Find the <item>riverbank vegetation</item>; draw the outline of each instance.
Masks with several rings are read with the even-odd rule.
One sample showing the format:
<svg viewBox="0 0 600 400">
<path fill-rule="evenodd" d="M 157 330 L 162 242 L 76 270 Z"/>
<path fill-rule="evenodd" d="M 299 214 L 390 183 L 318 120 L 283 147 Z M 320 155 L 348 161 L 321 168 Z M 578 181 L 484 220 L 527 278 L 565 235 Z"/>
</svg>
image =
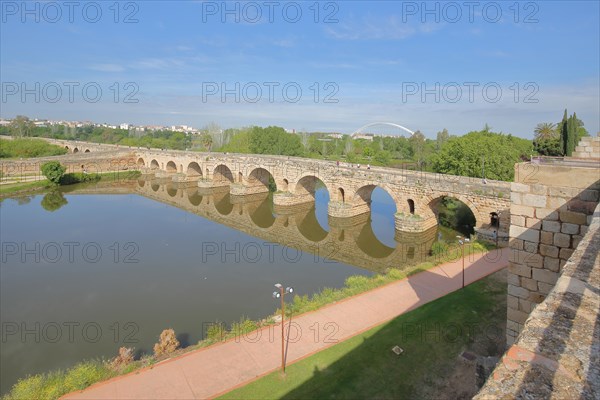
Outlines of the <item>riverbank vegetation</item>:
<svg viewBox="0 0 600 400">
<path fill-rule="evenodd" d="M 62 175 L 60 179 L 60 186 L 67 186 L 82 183 L 106 182 L 117 181 L 126 181 L 138 178 L 142 174 L 138 171 L 126 171 L 122 172 L 112 172 L 87 174 L 79 173 L 70 173 Z M 0 198 L 5 198 L 11 196 L 16 196 L 34 194 L 45 190 L 56 189 L 57 185 L 46 179 L 29 182 L 20 182 L 0 185 Z"/>
<path fill-rule="evenodd" d="M 31 399 L 57 399 L 61 396 L 72 391 L 81 390 L 97 382 L 150 366 L 165 359 L 239 337 L 266 326 L 275 324 L 281 310 L 276 310 L 273 315 L 262 320 L 255 321 L 242 317 L 238 322 L 234 322 L 228 327 L 223 323 L 217 321 L 209 326 L 204 339 L 197 344 L 180 350 L 173 343 L 174 333 L 162 333 L 157 347 L 160 351 L 142 356 L 139 360 L 124 363 L 116 360 L 91 360 L 80 363 L 69 369 L 31 376 L 19 380 L 2 400 Z M 316 310 L 322 307 L 385 285 L 424 271 L 442 263 L 455 260 L 461 257 L 461 249 L 457 246 L 447 246 L 443 252 L 432 253 L 424 262 L 402 269 L 391 268 L 384 274 L 380 274 L 369 277 L 361 276 L 351 276 L 346 279 L 344 287 L 338 289 L 324 288 L 321 292 L 311 295 L 295 296 L 284 312 L 289 317 Z M 475 242 L 464 247 L 465 257 L 492 249 L 491 245 Z M 120 349 L 118 357 L 123 358 L 122 353 L 130 354 L 134 351 Z M 168 347 L 166 354 L 163 349 Z M 113 366 L 119 364 L 119 369 Z"/>
<path fill-rule="evenodd" d="M 50 143 L 42 139 L 24 138 L 17 138 L 10 140 L 0 138 L 0 158 L 27 158 L 51 156 L 62 155 L 67 153 L 67 149 Z"/>
</svg>

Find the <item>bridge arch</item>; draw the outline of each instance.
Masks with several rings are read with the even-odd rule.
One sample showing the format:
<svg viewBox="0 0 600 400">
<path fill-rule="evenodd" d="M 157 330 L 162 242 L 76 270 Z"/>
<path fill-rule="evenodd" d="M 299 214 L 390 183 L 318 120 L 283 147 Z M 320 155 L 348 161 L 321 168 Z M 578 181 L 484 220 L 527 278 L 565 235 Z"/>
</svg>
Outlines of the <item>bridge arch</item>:
<svg viewBox="0 0 600 400">
<path fill-rule="evenodd" d="M 198 163 L 196 162 L 190 162 L 187 167 L 186 174 L 191 177 L 202 177 L 202 169 Z"/>
<path fill-rule="evenodd" d="M 78 153 L 79 151 L 80 150 L 76 147 L 74 148 L 73 149 L 73 153 Z"/>
<path fill-rule="evenodd" d="M 472 233 L 472 229 L 478 226 L 483 222 L 478 209 L 476 205 L 469 199 L 467 197 L 460 194 L 450 193 L 441 193 L 431 197 L 427 203 L 428 210 L 425 210 L 425 215 L 433 215 L 439 224 L 444 221 L 440 221 L 440 209 L 443 201 L 446 198 L 457 200 L 467 208 L 471 215 L 457 215 L 457 218 L 467 220 L 470 227 L 469 233 Z M 459 231 L 463 229 L 467 227 L 456 227 Z"/>
<path fill-rule="evenodd" d="M 329 188 L 320 178 L 314 175 L 305 175 L 297 181 L 296 186 L 295 184 L 294 194 L 299 195 L 309 195 L 315 198 L 315 193 L 318 187 L 324 188 L 329 196 L 331 195 Z"/>
<path fill-rule="evenodd" d="M 370 212 L 370 222 L 365 225 L 365 230 L 361 234 L 364 239 L 363 243 L 372 243 L 373 249 L 377 249 L 376 253 L 389 255 L 396 246 L 395 235 L 395 215 L 398 210 L 398 201 L 393 190 L 385 185 L 380 185 L 371 183 L 361 187 L 356 191 L 352 199 L 352 204 L 365 210 Z M 365 254 L 371 251 L 365 246 Z M 375 201 L 372 200 L 375 196 Z"/>
<path fill-rule="evenodd" d="M 253 169 L 250 173 L 248 177 L 248 182 L 251 184 L 261 184 L 268 188 L 272 180 L 274 183 L 274 178 L 272 174 L 267 170 L 261 167 L 258 167 Z"/>
<path fill-rule="evenodd" d="M 83 152 L 86 153 L 90 153 L 90 149 L 87 149 Z"/>
<path fill-rule="evenodd" d="M 233 174 L 230 168 L 224 164 L 220 164 L 214 169 L 213 176 L 213 181 L 218 182 L 222 182 L 227 181 L 231 183 L 235 183 L 234 182 Z"/>
<path fill-rule="evenodd" d="M 177 167 L 174 161 L 169 161 L 166 165 L 166 171 L 169 173 L 177 173 Z"/>
<path fill-rule="evenodd" d="M 137 161 L 137 166 L 140 167 L 145 167 L 145 162 L 143 158 L 141 157 L 139 157 Z"/>
<path fill-rule="evenodd" d="M 151 164 L 150 162 L 150 167 L 152 170 L 156 170 L 160 169 L 160 166 L 157 160 L 156 159 L 152 159 Z"/>
</svg>

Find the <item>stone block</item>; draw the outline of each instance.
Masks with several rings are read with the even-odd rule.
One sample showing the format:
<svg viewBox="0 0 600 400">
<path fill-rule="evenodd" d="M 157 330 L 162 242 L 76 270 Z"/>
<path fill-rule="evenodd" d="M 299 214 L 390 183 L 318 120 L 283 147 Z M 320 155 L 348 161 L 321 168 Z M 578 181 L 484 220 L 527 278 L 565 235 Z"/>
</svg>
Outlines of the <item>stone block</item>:
<svg viewBox="0 0 600 400">
<path fill-rule="evenodd" d="M 533 279 L 522 277 L 520 279 L 521 283 L 521 287 L 522 287 L 530 291 L 537 291 L 538 289 L 537 282 L 538 281 Z"/>
<path fill-rule="evenodd" d="M 529 192 L 535 195 L 541 195 L 545 197 L 547 196 L 548 192 L 548 188 L 546 185 L 540 184 L 532 184 L 531 183 Z"/>
<path fill-rule="evenodd" d="M 560 256 L 559 254 L 560 259 L 564 260 L 568 260 L 572 255 L 575 250 L 570 248 L 564 248 L 560 250 Z"/>
<path fill-rule="evenodd" d="M 555 197 L 549 197 L 547 200 L 547 208 L 555 209 L 566 210 L 568 200 L 567 198 Z"/>
<path fill-rule="evenodd" d="M 578 196 L 578 198 L 584 201 L 596 202 L 600 201 L 600 192 L 596 190 L 583 190 Z"/>
<path fill-rule="evenodd" d="M 529 217 L 534 217 L 535 215 L 535 209 L 532 207 L 520 205 L 517 205 L 511 204 L 510 208 L 511 216 L 512 219 L 512 215 L 519 215 Z"/>
<path fill-rule="evenodd" d="M 556 221 L 552 221 L 544 220 L 542 224 L 542 229 L 543 231 L 552 232 L 560 232 L 561 225 L 560 222 Z"/>
<path fill-rule="evenodd" d="M 525 299 L 529 298 L 530 292 L 530 291 L 522 287 L 512 285 L 508 285 L 508 294 L 516 297 Z"/>
<path fill-rule="evenodd" d="M 583 225 L 587 223 L 587 215 L 583 213 L 579 212 L 567 211 L 561 211 L 559 214 L 560 221 L 564 223 L 568 223 L 580 225 Z"/>
<path fill-rule="evenodd" d="M 548 196 L 551 197 L 571 199 L 576 197 L 579 193 L 580 189 L 568 187 L 560 187 L 550 186 L 548 189 Z"/>
<path fill-rule="evenodd" d="M 515 192 L 511 192 L 510 196 L 511 204 L 519 205 L 522 204 L 522 197 L 521 193 Z"/>
<path fill-rule="evenodd" d="M 518 309 L 519 306 L 518 303 L 519 298 L 516 297 L 511 295 L 507 295 L 507 308 L 511 308 Z"/>
<path fill-rule="evenodd" d="M 530 314 L 532 309 L 534 306 L 534 304 L 528 300 L 523 299 L 519 299 L 519 310 L 523 311 L 525 313 Z"/>
<path fill-rule="evenodd" d="M 546 196 L 530 194 L 523 194 L 521 200 L 523 205 L 527 206 L 538 207 L 546 207 L 547 201 L 547 200 Z"/>
<path fill-rule="evenodd" d="M 520 286 L 520 276 L 512 273 L 508 273 L 507 276 L 507 283 L 510 284 L 517 286 Z"/>
<path fill-rule="evenodd" d="M 553 242 L 553 232 L 541 231 L 540 236 L 540 242 L 543 244 L 552 244 Z"/>
<path fill-rule="evenodd" d="M 525 228 L 511 225 L 510 230 L 510 237 L 517 238 L 522 240 L 536 243 L 539 242 L 539 231 L 534 229 Z"/>
<path fill-rule="evenodd" d="M 521 227 L 525 227 L 525 217 L 517 215 L 513 216 L 511 216 L 511 222 L 510 220 L 511 225 L 519 226 Z"/>
<path fill-rule="evenodd" d="M 556 233 L 554 234 L 553 243 L 554 245 L 563 248 L 569 248 L 571 245 L 571 236 L 566 234 L 560 233 Z"/>
<path fill-rule="evenodd" d="M 579 225 L 570 223 L 563 222 L 561 228 L 561 232 L 567 234 L 575 235 L 579 233 Z"/>
<path fill-rule="evenodd" d="M 522 240 L 514 238 L 509 240 L 509 246 L 511 249 L 522 250 L 523 248 L 523 240 Z"/>
<path fill-rule="evenodd" d="M 544 269 L 550 270 L 551 271 L 558 272 L 559 270 L 559 260 L 558 258 L 548 257 L 544 257 L 543 265 Z"/>
<path fill-rule="evenodd" d="M 546 296 L 537 291 L 535 292 L 530 293 L 528 300 L 529 301 L 535 304 L 539 304 L 544 300 Z M 542 282 L 538 282 L 538 287 L 539 285 Z"/>
<path fill-rule="evenodd" d="M 576 249 L 583 238 L 583 236 L 579 235 L 574 235 L 572 238 L 572 248 L 574 248 Z"/>
<path fill-rule="evenodd" d="M 539 230 L 541 227 L 541 222 L 539 219 L 533 218 L 526 218 L 526 227 Z"/>
<path fill-rule="evenodd" d="M 535 211 L 535 216 L 536 218 L 545 220 L 554 221 L 558 220 L 559 214 L 556 210 L 547 208 L 537 208 Z"/>
<path fill-rule="evenodd" d="M 529 253 L 537 253 L 538 251 L 538 243 L 536 243 L 524 241 L 523 246 L 524 251 L 525 251 Z"/>
<path fill-rule="evenodd" d="M 518 332 L 520 328 L 518 323 L 514 321 L 507 321 L 507 325 L 506 326 L 507 330 L 510 330 L 514 332 Z"/>
<path fill-rule="evenodd" d="M 548 295 L 553 288 L 554 286 L 554 284 L 549 284 L 542 282 L 538 282 L 539 292 L 539 293 L 544 295 Z"/>
<path fill-rule="evenodd" d="M 525 193 L 529 193 L 530 191 L 530 185 L 514 182 L 512 182 L 510 187 L 511 191 L 512 192 Z"/>
<path fill-rule="evenodd" d="M 559 249 L 558 247 L 544 244 L 540 244 L 539 251 L 542 256 L 548 257 L 552 257 L 557 259 L 559 255 Z"/>
<path fill-rule="evenodd" d="M 532 274 L 533 279 L 537 280 L 537 281 L 545 283 L 554 285 L 556 282 L 558 278 L 559 274 L 556 272 L 551 271 L 543 269 L 533 269 L 533 276 Z"/>
<path fill-rule="evenodd" d="M 510 274 L 511 273 L 520 276 L 524 277 L 531 278 L 532 274 L 532 268 L 529 266 L 518 264 L 516 264 L 510 263 L 508 269 Z"/>
<path fill-rule="evenodd" d="M 519 310 L 512 309 L 508 309 L 507 312 L 507 318 L 508 320 L 516 322 L 520 324 L 524 324 L 527 319 L 529 315 L 529 314 Z"/>
</svg>

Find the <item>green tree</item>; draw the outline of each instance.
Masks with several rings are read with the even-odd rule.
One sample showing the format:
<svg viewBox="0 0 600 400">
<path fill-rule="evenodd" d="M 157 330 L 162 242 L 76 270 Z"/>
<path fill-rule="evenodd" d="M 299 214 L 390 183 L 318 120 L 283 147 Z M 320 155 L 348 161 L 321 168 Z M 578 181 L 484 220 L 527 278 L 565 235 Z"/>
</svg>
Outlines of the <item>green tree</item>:
<svg viewBox="0 0 600 400">
<path fill-rule="evenodd" d="M 418 130 L 408 139 L 410 143 L 413 155 L 413 160 L 417 162 L 419 166 L 421 165 L 424 160 L 426 140 L 424 135 Z"/>
<path fill-rule="evenodd" d="M 444 128 L 443 130 L 437 133 L 436 140 L 436 150 L 438 151 L 442 148 L 443 144 L 447 142 L 450 136 L 447 130 L 447 129 Z"/>
<path fill-rule="evenodd" d="M 534 134 L 535 140 L 547 140 L 554 139 L 558 137 L 558 133 L 556 124 L 547 122 L 543 123 L 539 123 L 534 130 Z"/>
<path fill-rule="evenodd" d="M 485 162 L 485 178 L 508 181 L 512 180 L 514 176 L 514 164 L 528 158 L 532 151 L 532 141 L 498 133 L 484 131 L 471 132 L 463 136 L 451 138 L 438 153 L 433 155 L 430 160 L 432 170 L 436 172 L 457 175 L 477 177 L 482 177 L 482 167 Z"/>
<path fill-rule="evenodd" d="M 66 168 L 57 161 L 50 161 L 45 163 L 41 166 L 41 170 L 44 176 L 53 184 L 58 185 L 61 179 L 66 172 Z"/>
<path fill-rule="evenodd" d="M 271 154 L 278 155 L 299 156 L 303 154 L 302 144 L 299 136 L 294 134 L 290 134 L 280 127 L 271 126 L 266 128 L 258 127 L 253 127 L 250 133 L 250 151 L 254 154 Z M 319 147 L 323 147 L 322 146 L 319 141 Z"/>
<path fill-rule="evenodd" d="M 34 122 L 30 121 L 28 117 L 20 115 L 18 115 L 11 121 L 10 126 L 10 130 L 12 135 L 18 137 L 24 137 L 29 136 L 35 127 Z"/>
</svg>

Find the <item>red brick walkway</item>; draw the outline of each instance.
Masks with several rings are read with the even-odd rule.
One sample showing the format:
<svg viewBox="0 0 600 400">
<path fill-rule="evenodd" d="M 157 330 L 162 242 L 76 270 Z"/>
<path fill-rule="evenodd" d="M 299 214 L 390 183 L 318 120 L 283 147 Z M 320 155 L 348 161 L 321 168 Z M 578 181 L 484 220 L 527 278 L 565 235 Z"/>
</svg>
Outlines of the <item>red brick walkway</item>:
<svg viewBox="0 0 600 400">
<path fill-rule="evenodd" d="M 280 325 L 268 327 L 243 337 L 185 354 L 148 368 L 96 384 L 83 391 L 69 394 L 63 398 L 70 399 L 195 399 L 212 398 L 275 370 L 281 366 L 281 336 Z M 462 263 L 460 259 L 414 275 L 410 277 L 344 300 L 312 312 L 293 318 L 287 360 L 289 364 L 361 333 L 431 301 L 462 288 Z M 465 283 L 469 284 L 503 268 L 508 264 L 508 248 L 473 256 L 466 262 Z"/>
</svg>

